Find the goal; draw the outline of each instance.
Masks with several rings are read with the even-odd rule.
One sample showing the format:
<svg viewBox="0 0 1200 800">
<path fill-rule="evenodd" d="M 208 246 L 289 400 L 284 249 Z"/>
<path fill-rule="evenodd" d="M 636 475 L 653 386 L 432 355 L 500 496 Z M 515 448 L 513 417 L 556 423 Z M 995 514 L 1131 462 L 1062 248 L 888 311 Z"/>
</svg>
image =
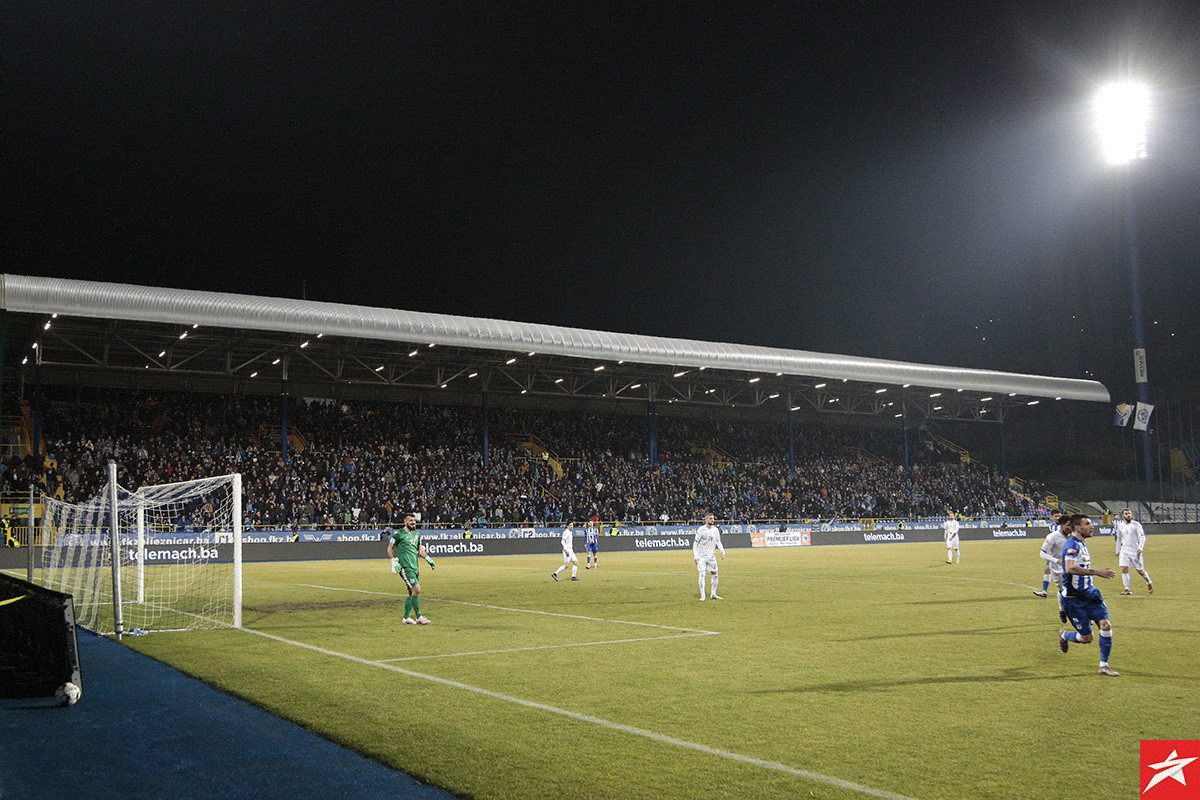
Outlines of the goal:
<svg viewBox="0 0 1200 800">
<path fill-rule="evenodd" d="M 83 504 L 72 504 L 46 497 L 41 526 L 41 563 L 37 582 L 48 588 L 73 595 L 76 623 L 99 634 L 138 634 L 142 632 L 242 627 L 242 532 L 241 475 L 236 474 L 144 487 L 132 492 L 116 484 L 116 463 L 109 462 L 108 490 Z"/>
</svg>

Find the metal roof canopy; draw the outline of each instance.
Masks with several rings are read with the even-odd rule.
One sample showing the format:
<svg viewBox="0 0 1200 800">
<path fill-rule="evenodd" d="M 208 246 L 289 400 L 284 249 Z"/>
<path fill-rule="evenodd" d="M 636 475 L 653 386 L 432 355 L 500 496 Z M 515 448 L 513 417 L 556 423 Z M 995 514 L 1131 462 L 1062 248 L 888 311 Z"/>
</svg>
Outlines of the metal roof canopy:
<svg viewBox="0 0 1200 800">
<path fill-rule="evenodd" d="M 608 404 L 635 401 L 715 407 L 796 410 L 897 417 L 905 413 L 950 420 L 1001 421 L 1007 409 L 1045 399 L 1109 402 L 1109 391 L 1094 381 L 912 363 L 766 347 L 616 333 L 546 325 L 290 299 L 0 274 L 0 308 L 31 316 L 22 365 L 40 365 L 44 381 L 78 384 L 271 393 L 285 377 L 293 394 L 340 395 L 352 387 L 354 396 L 390 399 L 441 394 L 449 402 L 466 402 L 482 393 L 601 400 Z"/>
</svg>

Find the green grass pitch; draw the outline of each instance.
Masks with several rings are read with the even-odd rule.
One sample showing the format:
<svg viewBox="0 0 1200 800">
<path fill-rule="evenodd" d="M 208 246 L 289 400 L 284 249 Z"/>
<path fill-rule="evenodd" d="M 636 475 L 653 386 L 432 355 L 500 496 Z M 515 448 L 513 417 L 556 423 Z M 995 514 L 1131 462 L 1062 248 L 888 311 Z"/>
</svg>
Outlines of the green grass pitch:
<svg viewBox="0 0 1200 800">
<path fill-rule="evenodd" d="M 1133 575 L 1134 597 L 1120 597 L 1121 578 L 1101 582 L 1116 632 L 1111 662 L 1121 678 L 1099 677 L 1097 643 L 1059 651 L 1056 601 L 1033 596 L 1042 576 L 1036 541 L 963 542 L 963 563 L 948 566 L 940 544 L 910 544 L 735 550 L 721 564 L 720 601 L 698 602 L 696 573 L 688 552 L 604 553 L 601 571 L 579 570 L 581 582 L 549 579 L 560 555 L 439 559 L 437 571 L 422 568 L 424 626 L 400 625 L 404 589 L 386 561 L 251 563 L 245 567 L 245 627 L 250 630 L 166 633 L 125 640 L 130 646 L 367 755 L 466 798 L 915 798 L 919 799 L 1137 797 L 1139 739 L 1195 738 L 1200 730 L 1200 576 L 1200 535 L 1154 537 L 1145 558 L 1157 592 Z M 1110 539 L 1095 539 L 1095 565 L 1116 567 Z"/>
</svg>

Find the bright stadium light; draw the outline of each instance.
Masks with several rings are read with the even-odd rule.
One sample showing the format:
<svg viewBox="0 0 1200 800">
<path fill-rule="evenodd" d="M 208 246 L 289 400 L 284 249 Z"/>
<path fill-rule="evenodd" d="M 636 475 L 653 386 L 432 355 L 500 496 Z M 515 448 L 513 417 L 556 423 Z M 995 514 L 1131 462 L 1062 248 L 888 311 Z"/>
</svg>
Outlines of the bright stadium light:
<svg viewBox="0 0 1200 800">
<path fill-rule="evenodd" d="M 1129 82 L 1110 84 L 1102 88 L 1096 98 L 1096 111 L 1104 156 L 1108 164 L 1124 164 L 1147 157 L 1147 128 L 1150 106 L 1150 91 L 1144 84 Z"/>
<path fill-rule="evenodd" d="M 1132 329 L 1134 337 L 1134 370 L 1139 406 L 1147 405 L 1149 400 L 1147 353 L 1142 304 L 1136 200 L 1136 170 L 1130 168 L 1135 161 L 1144 159 L 1148 156 L 1147 129 L 1151 114 L 1151 93 L 1146 85 L 1134 82 L 1119 82 L 1102 88 L 1096 96 L 1097 121 L 1104 155 L 1109 164 L 1124 167 L 1119 172 L 1124 209 L 1124 247 L 1128 266 Z M 1154 478 L 1155 462 L 1148 424 L 1140 433 L 1145 481 L 1150 484 Z"/>
</svg>

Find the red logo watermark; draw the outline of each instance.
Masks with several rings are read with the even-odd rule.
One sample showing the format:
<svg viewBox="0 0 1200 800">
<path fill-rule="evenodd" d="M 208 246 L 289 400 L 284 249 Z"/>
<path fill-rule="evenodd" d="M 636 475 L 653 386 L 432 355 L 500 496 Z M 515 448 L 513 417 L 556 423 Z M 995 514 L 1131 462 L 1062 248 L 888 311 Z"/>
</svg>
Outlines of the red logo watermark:
<svg viewBox="0 0 1200 800">
<path fill-rule="evenodd" d="M 1200 740 L 1142 740 L 1140 752 L 1140 777 L 1141 797 L 1145 800 L 1200 800 Z"/>
</svg>

